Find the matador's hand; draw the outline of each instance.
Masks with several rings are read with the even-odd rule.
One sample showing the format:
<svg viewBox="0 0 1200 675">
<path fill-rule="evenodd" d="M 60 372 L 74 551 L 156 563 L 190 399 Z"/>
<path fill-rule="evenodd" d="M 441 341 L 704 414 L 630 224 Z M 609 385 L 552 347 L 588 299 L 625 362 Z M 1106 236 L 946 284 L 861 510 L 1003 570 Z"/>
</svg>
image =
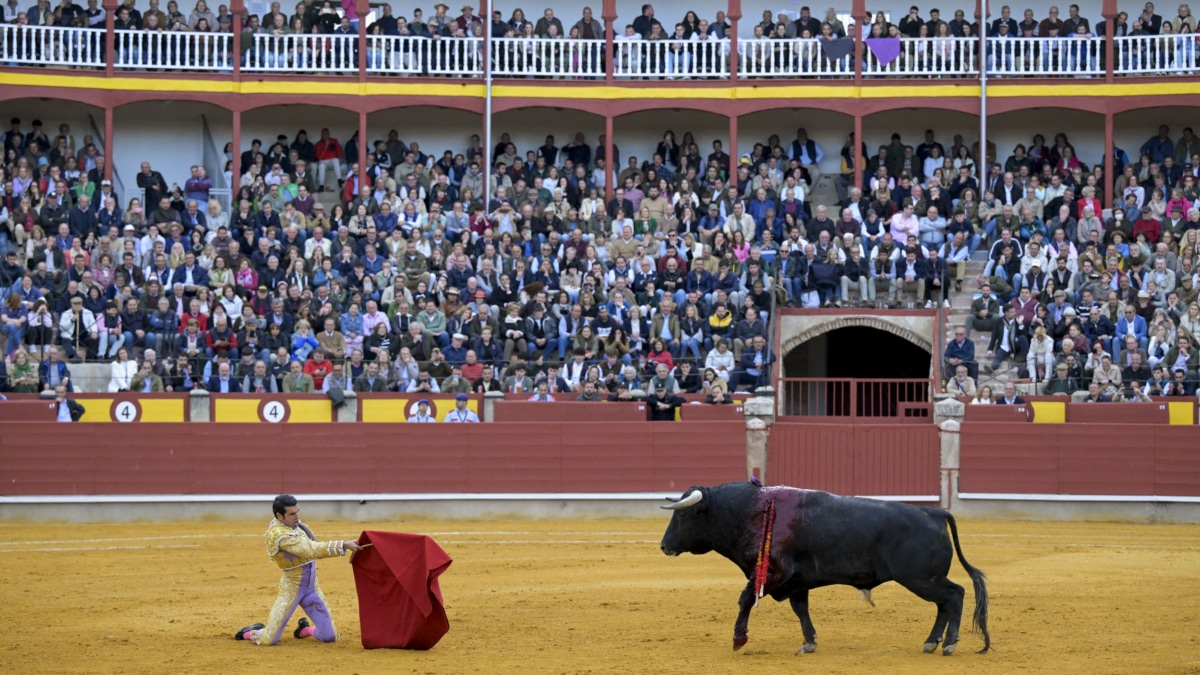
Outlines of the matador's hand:
<svg viewBox="0 0 1200 675">
<path fill-rule="evenodd" d="M 348 540 L 343 542 L 344 548 L 351 551 L 358 551 L 362 550 L 363 546 L 357 542 L 352 540 Z"/>
</svg>

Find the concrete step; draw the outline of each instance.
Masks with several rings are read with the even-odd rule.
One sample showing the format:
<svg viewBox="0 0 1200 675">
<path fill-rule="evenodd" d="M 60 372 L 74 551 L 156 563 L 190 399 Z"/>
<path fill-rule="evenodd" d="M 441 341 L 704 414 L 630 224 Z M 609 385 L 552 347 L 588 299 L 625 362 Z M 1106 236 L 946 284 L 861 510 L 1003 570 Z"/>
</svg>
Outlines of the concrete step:
<svg viewBox="0 0 1200 675">
<path fill-rule="evenodd" d="M 108 391 L 108 385 L 111 379 L 111 367 L 104 363 L 68 363 L 71 381 L 76 391 L 92 393 Z"/>
</svg>

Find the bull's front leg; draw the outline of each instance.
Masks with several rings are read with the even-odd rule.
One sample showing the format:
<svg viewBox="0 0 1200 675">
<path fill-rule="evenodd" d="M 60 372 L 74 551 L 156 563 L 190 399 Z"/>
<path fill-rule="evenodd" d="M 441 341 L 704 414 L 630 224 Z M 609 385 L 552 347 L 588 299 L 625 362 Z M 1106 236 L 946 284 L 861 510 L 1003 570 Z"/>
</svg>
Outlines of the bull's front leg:
<svg viewBox="0 0 1200 675">
<path fill-rule="evenodd" d="M 795 593 L 789 598 L 791 606 L 801 623 L 804 643 L 797 653 L 811 653 L 817 648 L 816 641 L 816 632 L 809 613 L 809 592 L 807 588 Z"/>
<path fill-rule="evenodd" d="M 755 583 L 752 578 L 747 584 L 739 599 L 739 612 L 735 624 L 735 632 L 733 642 L 733 648 L 735 652 L 740 649 L 748 642 L 748 622 L 750 613 L 755 604 L 756 597 L 755 588 Z"/>
</svg>

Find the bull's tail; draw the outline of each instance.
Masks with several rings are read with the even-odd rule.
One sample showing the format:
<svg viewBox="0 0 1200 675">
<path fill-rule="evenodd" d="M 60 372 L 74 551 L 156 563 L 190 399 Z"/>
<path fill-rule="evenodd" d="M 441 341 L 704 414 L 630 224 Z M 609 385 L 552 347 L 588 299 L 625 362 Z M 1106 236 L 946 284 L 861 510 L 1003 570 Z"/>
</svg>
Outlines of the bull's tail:
<svg viewBox="0 0 1200 675">
<path fill-rule="evenodd" d="M 984 648 L 977 653 L 983 654 L 990 650 L 990 637 L 987 626 L 988 614 L 988 594 L 985 581 L 987 576 L 980 570 L 969 564 L 962 553 L 955 518 L 949 513 L 945 511 L 945 516 L 950 528 L 953 543 L 958 559 L 971 578 L 973 585 L 976 605 L 972 621 L 972 628 L 981 634 L 984 640 Z"/>
</svg>

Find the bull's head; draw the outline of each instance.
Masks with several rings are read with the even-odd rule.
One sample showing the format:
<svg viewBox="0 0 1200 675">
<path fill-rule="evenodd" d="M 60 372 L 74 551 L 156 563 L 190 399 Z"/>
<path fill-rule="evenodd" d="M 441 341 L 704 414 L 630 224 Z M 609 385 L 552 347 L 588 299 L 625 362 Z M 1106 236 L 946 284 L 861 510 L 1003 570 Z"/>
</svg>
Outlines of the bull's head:
<svg viewBox="0 0 1200 675">
<path fill-rule="evenodd" d="M 696 554 L 705 553 L 712 549 L 707 524 L 708 503 L 704 501 L 706 489 L 694 485 L 681 498 L 661 507 L 674 512 L 660 545 L 661 550 L 668 556 L 677 556 L 685 552 Z"/>
</svg>

